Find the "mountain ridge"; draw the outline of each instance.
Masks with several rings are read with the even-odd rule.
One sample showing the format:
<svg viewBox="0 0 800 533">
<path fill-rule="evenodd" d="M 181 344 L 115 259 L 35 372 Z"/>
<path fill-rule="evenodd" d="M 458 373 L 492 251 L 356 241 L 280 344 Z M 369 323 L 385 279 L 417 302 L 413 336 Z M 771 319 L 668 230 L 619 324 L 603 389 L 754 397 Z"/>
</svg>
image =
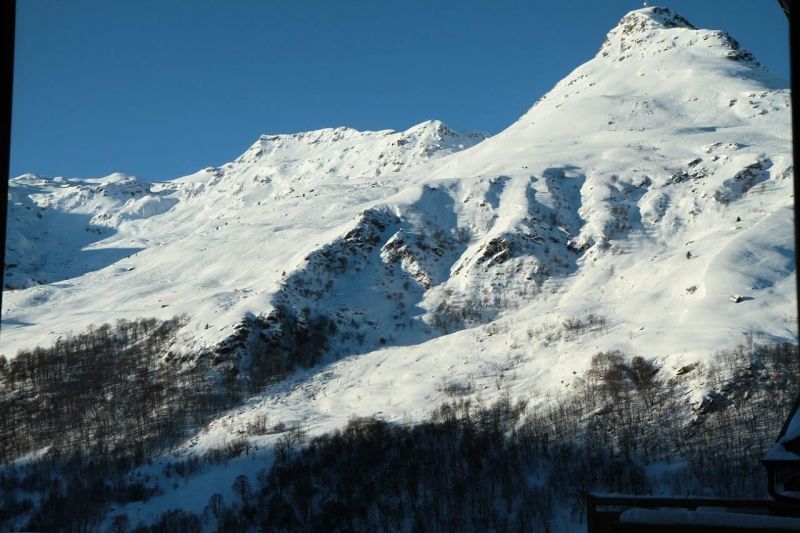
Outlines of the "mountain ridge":
<svg viewBox="0 0 800 533">
<path fill-rule="evenodd" d="M 39 343 L 87 323 L 118 317 L 186 313 L 191 316 L 172 352 L 201 354 L 246 377 L 253 367 L 253 354 L 278 352 L 291 370 L 297 324 L 325 323 L 333 333 L 325 334 L 311 362 L 366 375 L 371 364 L 391 353 L 398 362 L 396 376 L 419 369 L 432 377 L 414 383 L 393 408 L 395 417 L 411 411 L 418 417 L 442 398 L 435 388 L 454 362 L 431 353 L 485 351 L 498 366 L 511 345 L 530 381 L 514 380 L 510 387 L 532 393 L 557 390 L 563 378 L 584 367 L 593 351 L 611 349 L 646 353 L 660 364 L 677 369 L 750 332 L 771 340 L 791 340 L 793 265 L 788 187 L 793 170 L 789 146 L 788 90 L 724 33 L 694 28 L 686 19 L 660 7 L 626 14 L 594 57 L 564 78 L 516 122 L 494 137 L 455 134 L 438 121 L 428 121 L 403 132 L 334 128 L 289 135 L 263 135 L 235 161 L 169 182 L 141 185 L 121 175 L 99 181 L 47 181 L 48 191 L 31 175 L 11 181 L 19 194 L 12 211 L 33 226 L 63 202 L 101 232 L 64 252 L 66 259 L 96 252 L 107 255 L 75 267 L 76 275 L 4 294 L 2 351 L 8 356 L 35 338 Z M 300 400 L 317 379 L 304 371 L 297 404 L 282 408 L 297 417 L 323 420 L 326 429 L 345 415 Z M 606 325 L 591 341 L 568 334 L 561 325 L 592 316 Z M 372 409 L 386 401 L 371 393 L 369 401 L 353 402 L 338 388 L 344 409 Z M 486 360 L 463 362 L 466 375 L 485 372 Z M 748 296 L 741 305 L 728 302 L 733 293 Z M 76 308 L 86 310 L 75 318 L 67 312 Z"/>
<path fill-rule="evenodd" d="M 143 182 L 121 174 L 86 180 L 21 176 L 10 183 L 10 280 L 23 288 L 4 291 L 0 353 L 12 359 L 16 350 L 49 343 L 70 331 L 122 318 L 188 316 L 175 324 L 177 339 L 163 351 L 164 359 L 210 369 L 203 382 L 224 383 L 246 398 L 170 450 L 168 457 L 183 460 L 241 442 L 273 453 L 301 430 L 312 436 L 336 430 L 358 417 L 376 417 L 394 424 L 416 424 L 453 397 L 479 405 L 522 399 L 533 407 L 583 391 L 577 378 L 591 371 L 598 357 L 637 356 L 663 378 L 678 376 L 674 400 L 693 412 L 711 409 L 721 396 L 701 375 L 714 370 L 720 351 L 742 345 L 737 353 L 745 358 L 761 344 L 797 343 L 789 89 L 723 32 L 700 29 L 665 8 L 648 8 L 625 15 L 595 56 L 568 74 L 514 123 L 497 135 L 457 134 L 435 120 L 401 131 L 360 132 L 342 127 L 295 134 L 262 135 L 234 161 L 165 183 Z M 121 511 L 152 524 L 162 511 L 175 507 L 198 513 L 221 484 L 204 474 L 174 485 L 147 502 L 128 502 Z M 247 455 L 213 471 L 229 487 L 237 474 L 253 471 Z"/>
</svg>

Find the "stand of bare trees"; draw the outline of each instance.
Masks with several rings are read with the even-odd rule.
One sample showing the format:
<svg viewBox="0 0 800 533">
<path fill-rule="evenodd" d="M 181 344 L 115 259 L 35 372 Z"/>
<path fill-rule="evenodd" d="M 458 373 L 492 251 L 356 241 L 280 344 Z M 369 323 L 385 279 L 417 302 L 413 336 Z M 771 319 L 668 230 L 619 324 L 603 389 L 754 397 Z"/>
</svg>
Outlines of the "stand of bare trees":
<svg viewBox="0 0 800 533">
<path fill-rule="evenodd" d="M 300 428 L 272 427 L 265 418 L 246 430 L 254 434 L 281 432 L 273 463 L 251 478 L 239 476 L 226 496 L 215 494 L 201 515 L 173 509 L 151 525 L 132 524 L 124 514 L 110 521 L 115 531 L 247 531 L 418 531 L 549 530 L 556 517 L 582 520 L 584 496 L 590 491 L 743 497 L 765 495 L 766 478 L 758 460 L 776 436 L 798 391 L 800 360 L 796 345 L 752 346 L 719 353 L 713 366 L 690 365 L 671 375 L 647 359 L 616 352 L 596 353 L 589 369 L 563 396 L 533 403 L 504 397 L 490 406 L 464 396 L 438 407 L 428 422 L 411 426 L 394 425 L 375 418 L 352 419 L 344 429 L 306 440 Z M 22 352 L 13 360 L 0 362 L 0 529 L 88 531 L 97 530 L 113 505 L 145 500 L 160 492 L 159 479 L 175 476 L 189 479 L 210 466 L 251 451 L 247 433 L 224 448 L 165 465 L 162 477 L 144 478 L 134 469 L 240 399 L 242 387 L 201 356 L 180 364 L 168 351 L 182 319 L 166 321 L 142 320 L 94 328 L 83 334 L 61 340 L 51 347 Z M 699 385 L 710 391 L 700 403 L 689 401 L 689 391 Z"/>
<path fill-rule="evenodd" d="M 267 531 L 549 531 L 556 515 L 582 521 L 585 497 L 590 490 L 639 494 L 712 495 L 731 497 L 766 496 L 766 476 L 758 461 L 777 435 L 798 391 L 800 360 L 796 346 L 783 345 L 731 350 L 718 355 L 719 366 L 686 368 L 669 377 L 646 359 L 615 352 L 597 353 L 588 372 L 576 380 L 572 394 L 533 406 L 506 397 L 488 407 L 463 398 L 439 407 L 427 423 L 400 427 L 375 418 L 352 419 L 343 430 L 313 438 L 302 447 L 297 438 L 280 441 L 274 465 L 255 476 L 259 483 L 252 487 L 240 480 L 231 502 L 215 494 L 204 515 L 191 518 L 194 523 L 222 531 L 262 530 Z M 690 404 L 686 396 L 689 377 L 705 381 L 712 390 L 699 406 Z M 177 515 L 165 516 L 174 527 Z"/>
<path fill-rule="evenodd" d="M 0 467 L 0 530 L 13 517 L 27 514 L 30 518 L 26 528 L 35 530 L 86 529 L 103 515 L 108 502 L 142 500 L 153 492 L 140 482 L 127 480 L 127 472 L 202 424 L 214 414 L 231 405 L 208 362 L 201 357 L 187 366 L 170 358 L 167 350 L 184 319 L 177 317 L 170 320 L 143 319 L 90 328 L 84 333 L 59 339 L 52 347 L 20 352 L 13 360 L 0 359 L 0 462 L 6 466 Z M 20 491 L 41 495 L 39 504 L 20 496 Z"/>
</svg>

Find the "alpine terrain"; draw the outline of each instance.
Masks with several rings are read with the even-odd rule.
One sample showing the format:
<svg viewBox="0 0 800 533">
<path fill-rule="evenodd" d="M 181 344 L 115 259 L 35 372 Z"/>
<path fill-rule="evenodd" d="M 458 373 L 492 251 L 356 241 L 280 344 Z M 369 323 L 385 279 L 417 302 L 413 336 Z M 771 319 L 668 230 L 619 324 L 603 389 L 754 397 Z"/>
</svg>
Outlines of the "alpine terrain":
<svg viewBox="0 0 800 533">
<path fill-rule="evenodd" d="M 672 431 L 683 441 L 712 416 L 752 409 L 754 443 L 769 441 L 797 390 L 791 133 L 788 83 L 769 72 L 728 34 L 699 28 L 665 8 L 651 7 L 630 12 L 609 33 L 594 57 L 571 72 L 516 122 L 495 136 L 455 132 L 435 119 L 401 132 L 335 128 L 295 134 L 263 135 L 235 161 L 174 180 L 150 183 L 122 174 L 90 179 L 49 178 L 28 174 L 10 180 L 0 353 L 4 478 L 0 525 L 48 529 L 44 515 L 70 508 L 68 462 L 104 454 L 122 466 L 100 476 L 99 503 L 71 523 L 91 529 L 162 528 L 323 530 L 401 530 L 572 529 L 583 521 L 581 504 L 546 498 L 571 475 L 586 481 L 569 494 L 601 489 L 666 493 L 718 492 L 717 486 L 668 475 L 691 465 L 689 452 L 647 443 Z M 419 461 L 436 446 L 411 445 L 450 423 L 461 447 L 488 434 L 507 448 L 540 426 L 525 491 L 494 492 L 497 509 L 484 512 L 471 496 L 463 496 L 464 513 L 424 502 L 438 489 L 405 479 L 391 498 L 342 504 L 349 477 L 383 478 L 403 467 L 381 462 L 412 448 Z M 608 452 L 589 464 L 593 472 L 619 472 L 636 463 L 636 475 L 552 474 L 560 453 L 585 441 L 606 442 L 589 428 L 606 419 Z M 640 405 L 638 437 L 624 436 L 620 405 Z M 114 365 L 101 373 L 68 370 L 89 364 L 79 354 L 92 352 Z M 279 472 L 316 471 L 304 489 Z M 50 484 L 18 481 L 50 477 L 44 472 L 62 472 L 56 497 Z M 464 484 L 491 456 L 488 437 Z M 556 405 L 574 414 L 574 426 L 558 426 Z M 154 384 L 138 412 L 132 407 L 142 383 Z M 73 411 L 58 405 L 77 393 L 87 401 Z M 146 421 L 181 412 L 157 428 Z M 352 452 L 353 473 L 339 463 Z M 339 437 L 347 446 L 325 456 Z M 752 490 L 731 484 L 731 496 Z M 111 495 L 108 483 L 130 488 Z M 495 427 L 473 421 L 495 416 Z"/>
</svg>

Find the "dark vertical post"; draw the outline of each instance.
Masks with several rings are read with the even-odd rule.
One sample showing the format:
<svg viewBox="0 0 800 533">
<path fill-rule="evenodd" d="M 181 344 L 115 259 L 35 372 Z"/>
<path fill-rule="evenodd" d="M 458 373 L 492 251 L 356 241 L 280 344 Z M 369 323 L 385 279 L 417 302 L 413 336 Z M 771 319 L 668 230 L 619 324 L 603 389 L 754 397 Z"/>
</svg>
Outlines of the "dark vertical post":
<svg viewBox="0 0 800 533">
<path fill-rule="evenodd" d="M 7 73 L 5 77 L 7 81 L 0 90 L 0 140 L 0 235 L 2 241 L 0 252 L 3 268 L 0 272 L 0 291 L 4 286 L 4 275 L 7 213 L 8 205 L 8 182 L 10 175 L 11 124 L 13 81 L 13 72 L 15 33 L 15 22 L 16 4 L 15 0 L 7 0 L 0 3 L 0 27 L 2 58 L 0 58 L 0 69 Z"/>
<path fill-rule="evenodd" d="M 797 247 L 800 242 L 800 227 L 798 223 L 798 195 L 800 195 L 800 180 L 797 174 L 797 163 L 800 159 L 798 148 L 798 131 L 800 127 L 800 121 L 799 106 L 797 98 L 797 91 L 800 86 L 798 79 L 798 70 L 794 62 L 800 59 L 798 55 L 800 33 L 797 29 L 797 17 L 792 16 L 789 0 L 780 0 L 780 4 L 789 21 L 789 50 L 790 54 L 791 100 L 792 124 L 793 154 L 793 161 L 794 209 L 795 241 L 795 266 L 796 270 L 800 259 L 800 252 Z M 800 320 L 800 282 L 797 278 L 797 269 L 796 272 L 796 292 L 798 317 Z"/>
<path fill-rule="evenodd" d="M 793 152 L 793 179 L 794 211 L 795 241 L 795 265 L 796 269 L 800 258 L 800 253 L 797 248 L 800 241 L 800 227 L 797 220 L 798 204 L 798 194 L 800 194 L 800 182 L 797 175 L 796 163 L 800 160 L 798 153 L 798 131 L 800 123 L 796 93 L 798 86 L 798 70 L 795 66 L 795 60 L 798 60 L 797 54 L 798 46 L 798 30 L 791 14 L 790 0 L 778 0 L 779 5 L 785 14 L 789 23 L 790 80 L 791 86 L 790 96 L 791 100 L 792 126 Z M 800 279 L 798 279 L 796 270 L 796 297 L 798 316 L 800 321 Z M 800 323 L 797 330 L 800 331 Z"/>
<path fill-rule="evenodd" d="M 589 493 L 586 498 L 587 507 L 586 509 L 587 529 L 587 533 L 596 533 L 596 526 L 595 522 L 596 514 L 596 503 L 594 494 Z"/>
</svg>

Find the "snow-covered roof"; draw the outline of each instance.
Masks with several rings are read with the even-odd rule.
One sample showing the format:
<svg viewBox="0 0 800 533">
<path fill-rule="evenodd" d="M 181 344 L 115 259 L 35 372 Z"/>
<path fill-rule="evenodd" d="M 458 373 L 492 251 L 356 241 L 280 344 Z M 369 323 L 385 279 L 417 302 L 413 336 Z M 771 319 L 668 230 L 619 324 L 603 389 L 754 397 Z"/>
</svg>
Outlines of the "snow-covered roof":
<svg viewBox="0 0 800 533">
<path fill-rule="evenodd" d="M 655 510 L 635 508 L 624 511 L 619 520 L 624 523 L 629 523 L 655 525 L 672 525 L 706 527 L 722 527 L 734 529 L 742 528 L 753 529 L 761 529 L 773 531 L 797 531 L 800 527 L 800 519 L 791 517 L 772 516 L 740 513 L 717 510 L 701 510 L 693 511 L 681 509 Z"/>
</svg>

